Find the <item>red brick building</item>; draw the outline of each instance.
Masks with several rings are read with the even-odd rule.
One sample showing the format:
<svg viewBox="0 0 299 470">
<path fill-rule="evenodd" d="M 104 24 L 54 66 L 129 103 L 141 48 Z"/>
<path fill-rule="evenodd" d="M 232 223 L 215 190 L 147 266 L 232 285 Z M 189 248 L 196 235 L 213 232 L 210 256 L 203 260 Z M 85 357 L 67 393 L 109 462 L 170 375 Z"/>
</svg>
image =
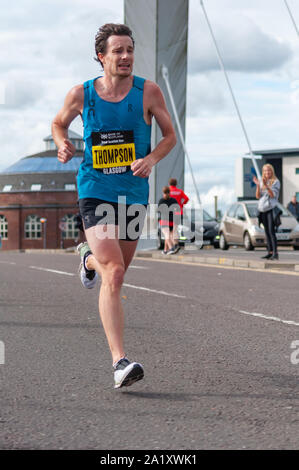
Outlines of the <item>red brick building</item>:
<svg viewBox="0 0 299 470">
<path fill-rule="evenodd" d="M 82 234 L 76 226 L 76 216 L 78 212 L 76 182 L 76 175 L 84 154 L 82 137 L 69 130 L 69 137 L 76 148 L 76 153 L 72 160 L 66 164 L 60 163 L 57 158 L 57 149 L 52 136 L 45 137 L 46 150 L 42 152 L 23 158 L 0 173 L 0 232 L 2 245 L 1 250 L 37 248 L 65 248 L 76 245 L 82 238 Z"/>
</svg>

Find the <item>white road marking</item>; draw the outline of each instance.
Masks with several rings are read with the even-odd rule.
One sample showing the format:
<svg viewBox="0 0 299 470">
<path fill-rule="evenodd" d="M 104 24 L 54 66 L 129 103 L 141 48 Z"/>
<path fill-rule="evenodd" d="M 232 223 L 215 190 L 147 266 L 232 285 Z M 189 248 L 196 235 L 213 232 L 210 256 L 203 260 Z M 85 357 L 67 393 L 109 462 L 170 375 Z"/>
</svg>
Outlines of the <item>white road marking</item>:
<svg viewBox="0 0 299 470">
<path fill-rule="evenodd" d="M 179 294 L 170 293 L 163 291 L 156 290 L 140 286 L 138 286 L 127 284 L 123 284 L 123 286 L 133 288 L 147 291 L 163 295 L 175 297 L 180 298 L 186 298 L 186 296 L 178 295 Z"/>
<path fill-rule="evenodd" d="M 129 268 L 138 269 L 145 269 L 145 270 L 150 268 L 146 267 L 133 265 L 130 265 Z"/>
<path fill-rule="evenodd" d="M 5 264 L 16 265 L 16 263 L 14 262 L 4 261 L 0 261 L 0 263 Z"/>
<path fill-rule="evenodd" d="M 179 298 L 186 298 L 186 296 L 178 295 L 179 294 L 170 293 L 163 291 L 156 290 L 141 286 L 137 286 L 129 284 L 123 284 L 124 287 L 127 287 L 146 291 L 168 296 Z M 75 274 L 73 273 L 66 272 L 47 268 L 32 266 L 28 266 L 32 269 L 35 269 L 43 271 L 49 272 L 66 275 L 71 276 L 75 276 Z"/>
<path fill-rule="evenodd" d="M 76 276 L 74 275 L 76 274 L 67 272 L 51 269 L 40 267 L 33 266 L 29 266 L 30 268 L 39 270 L 49 272 L 71 276 Z"/>
<path fill-rule="evenodd" d="M 297 326 L 299 326 L 299 323 L 289 320 L 284 320 L 277 317 L 269 316 L 264 315 L 264 314 L 253 312 L 249 312 L 241 310 L 241 311 L 238 312 L 248 315 L 258 317 L 268 320 L 279 322 L 286 324 Z"/>
</svg>

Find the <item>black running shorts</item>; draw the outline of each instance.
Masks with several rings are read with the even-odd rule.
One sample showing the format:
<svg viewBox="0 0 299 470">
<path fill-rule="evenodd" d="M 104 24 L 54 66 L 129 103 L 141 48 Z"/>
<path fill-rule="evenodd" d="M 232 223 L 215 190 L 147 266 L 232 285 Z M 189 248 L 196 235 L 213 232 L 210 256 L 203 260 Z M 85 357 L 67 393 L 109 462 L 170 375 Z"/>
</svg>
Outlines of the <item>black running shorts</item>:
<svg viewBox="0 0 299 470">
<path fill-rule="evenodd" d="M 147 205 L 139 204 L 133 204 L 129 205 L 116 203 L 94 198 L 85 198 L 79 200 L 79 204 L 80 214 L 82 218 L 84 227 L 86 229 L 99 225 L 114 225 L 119 227 L 119 239 L 130 241 L 136 241 L 140 236 L 142 231 L 147 208 Z"/>
</svg>

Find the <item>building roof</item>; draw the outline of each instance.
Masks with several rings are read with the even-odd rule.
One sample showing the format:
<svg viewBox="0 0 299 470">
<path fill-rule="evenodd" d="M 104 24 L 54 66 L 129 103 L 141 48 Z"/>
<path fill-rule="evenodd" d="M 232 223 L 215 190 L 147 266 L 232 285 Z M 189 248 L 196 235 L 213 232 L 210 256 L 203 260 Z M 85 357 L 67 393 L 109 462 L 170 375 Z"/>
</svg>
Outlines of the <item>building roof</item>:
<svg viewBox="0 0 299 470">
<path fill-rule="evenodd" d="M 75 140 L 79 140 L 82 141 L 82 136 L 73 131 L 69 129 L 68 131 L 68 135 L 69 139 Z M 53 141 L 53 138 L 51 134 L 50 135 L 44 138 L 43 141 Z"/>
<path fill-rule="evenodd" d="M 82 137 L 69 129 L 69 137 L 75 145 L 76 153 L 70 161 L 64 164 L 57 159 L 57 148 L 51 135 L 45 138 L 46 150 L 35 154 L 24 157 L 19 160 L 0 172 L 0 192 L 23 192 L 35 190 L 37 186 L 43 191 L 70 190 L 69 187 L 75 187 L 77 172 L 84 156 Z"/>
<path fill-rule="evenodd" d="M 256 150 L 252 152 L 255 155 L 262 155 L 260 156 L 273 155 L 287 156 L 298 155 L 299 153 L 299 148 L 287 148 L 285 149 L 272 149 L 260 150 Z"/>
<path fill-rule="evenodd" d="M 53 152 L 49 151 L 45 151 L 28 157 L 23 158 L 10 166 L 1 172 L 0 175 L 16 174 L 37 173 L 46 173 L 65 172 L 69 172 L 76 173 L 82 161 L 83 153 L 80 156 L 76 155 L 68 162 L 64 164 L 58 161 L 57 155 L 53 156 Z"/>
<path fill-rule="evenodd" d="M 64 164 L 57 159 L 57 148 L 51 134 L 43 139 L 46 143 L 46 150 L 35 154 L 24 157 L 19 160 L 0 172 L 0 178 L 2 175 L 23 174 L 34 173 L 43 174 L 47 173 L 66 172 L 76 173 L 82 161 L 84 154 L 83 150 L 78 146 L 82 142 L 83 147 L 83 140 L 80 135 L 71 130 L 68 130 L 68 135 L 71 140 L 75 140 L 78 142 L 75 144 L 76 150 L 76 154 L 70 161 Z"/>
</svg>

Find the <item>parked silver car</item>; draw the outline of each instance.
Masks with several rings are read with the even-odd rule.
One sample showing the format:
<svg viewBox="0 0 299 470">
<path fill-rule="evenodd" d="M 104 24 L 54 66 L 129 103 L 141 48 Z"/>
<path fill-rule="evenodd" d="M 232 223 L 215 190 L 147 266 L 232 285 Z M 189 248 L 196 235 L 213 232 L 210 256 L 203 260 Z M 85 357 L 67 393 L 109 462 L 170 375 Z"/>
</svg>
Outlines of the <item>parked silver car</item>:
<svg viewBox="0 0 299 470">
<path fill-rule="evenodd" d="M 244 246 L 247 251 L 252 250 L 256 247 L 266 247 L 266 236 L 263 226 L 258 226 L 258 205 L 257 201 L 248 200 L 235 203 L 226 211 L 221 221 L 219 229 L 219 247 L 223 250 L 229 249 L 229 245 L 239 245 Z M 295 250 L 299 250 L 299 224 L 296 219 L 289 211 L 280 204 L 277 205 L 282 212 L 280 217 L 281 223 L 277 230 L 276 234 L 278 245 L 293 246 Z"/>
</svg>

